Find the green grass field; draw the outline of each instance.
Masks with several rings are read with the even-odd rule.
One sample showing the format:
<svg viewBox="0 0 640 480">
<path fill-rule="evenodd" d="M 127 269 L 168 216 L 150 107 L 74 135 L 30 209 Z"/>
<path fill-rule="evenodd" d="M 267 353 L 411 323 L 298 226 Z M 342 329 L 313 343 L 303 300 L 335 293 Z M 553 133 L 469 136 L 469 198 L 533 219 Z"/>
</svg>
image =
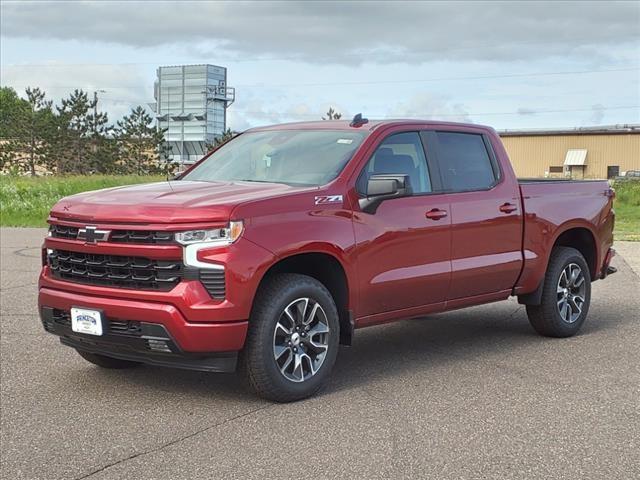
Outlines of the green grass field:
<svg viewBox="0 0 640 480">
<path fill-rule="evenodd" d="M 616 212 L 615 239 L 620 240 L 640 241 L 640 181 L 628 181 L 626 182 L 620 182 L 614 185 L 616 192 L 616 198 L 614 206 Z"/>
<path fill-rule="evenodd" d="M 32 178 L 28 177 L 16 177 L 0 176 L 0 226 L 20 226 L 41 227 L 46 226 L 46 219 L 50 209 L 60 198 L 77 193 L 87 191 L 123 185 L 150 182 L 161 180 L 165 177 L 135 176 L 116 176 L 97 175 L 93 176 L 43 177 Z"/>
<path fill-rule="evenodd" d="M 150 182 L 163 180 L 163 177 L 134 176 L 97 176 L 45 177 L 32 178 L 0 176 L 0 226 L 30 226 L 39 227 L 46 226 L 46 219 L 51 206 L 62 197 L 81 192 L 122 185 Z M 616 217 L 615 239 L 620 240 L 629 240 L 640 241 L 640 182 L 621 182 L 614 186 L 617 194 L 615 203 Z"/>
</svg>

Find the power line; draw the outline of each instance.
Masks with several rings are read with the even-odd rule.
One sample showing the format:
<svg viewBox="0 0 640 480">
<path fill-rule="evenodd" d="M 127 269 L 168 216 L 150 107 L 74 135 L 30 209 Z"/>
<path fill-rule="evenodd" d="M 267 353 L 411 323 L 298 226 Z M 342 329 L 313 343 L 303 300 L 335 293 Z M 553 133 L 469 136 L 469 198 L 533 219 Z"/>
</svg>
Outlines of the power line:
<svg viewBox="0 0 640 480">
<path fill-rule="evenodd" d="M 543 72 L 519 73 L 511 73 L 491 75 L 437 77 L 422 79 L 387 80 L 344 82 L 308 83 L 274 84 L 235 84 L 236 87 L 263 88 L 288 87 L 286 88 L 299 87 L 317 87 L 332 86 L 365 85 L 400 84 L 417 83 L 423 83 L 441 81 L 490 79 L 547 76 L 575 75 L 601 73 L 635 71 L 640 71 L 640 67 L 627 68 L 594 70 L 559 71 Z M 86 84 L 92 88 L 113 89 L 142 89 L 149 90 L 154 87 L 151 85 L 102 85 L 96 88 L 91 82 Z M 50 90 L 70 89 L 71 90 L 84 87 L 76 86 L 66 86 L 56 85 L 45 87 Z M 13 83 L 14 86 L 26 87 L 32 84 L 19 84 Z"/>
<path fill-rule="evenodd" d="M 417 83 L 422 83 L 438 81 L 467 80 L 510 78 L 540 76 L 571 75 L 612 72 L 633 71 L 640 71 L 640 67 L 631 68 L 600 70 L 588 70 L 574 71 L 552 72 L 524 73 L 520 73 L 493 75 L 467 76 L 440 77 L 424 79 L 402 80 L 357 81 L 355 82 L 337 82 L 319 83 L 297 84 L 254 84 L 236 85 L 236 87 L 302 87 L 325 86 L 364 85 L 396 84 Z"/>
<path fill-rule="evenodd" d="M 542 110 L 531 111 L 524 114 L 520 111 L 500 112 L 478 112 L 442 113 L 434 112 L 422 114 L 404 114 L 399 117 L 404 118 L 413 118 L 442 117 L 482 116 L 519 115 L 532 115 L 551 113 L 580 112 L 593 112 L 593 106 L 588 108 L 564 109 Z M 302 117 L 317 118 L 318 114 L 283 114 L 279 112 L 268 112 L 252 111 L 239 109 L 235 109 L 236 112 L 259 116 L 271 116 L 277 114 L 287 117 Z M 622 106 L 602 107 L 601 110 L 612 110 L 635 109 L 640 109 L 640 105 L 632 105 L 628 106 Z M 367 112 L 367 115 L 372 118 L 389 118 L 390 113 L 382 114 L 371 113 Z"/>
</svg>

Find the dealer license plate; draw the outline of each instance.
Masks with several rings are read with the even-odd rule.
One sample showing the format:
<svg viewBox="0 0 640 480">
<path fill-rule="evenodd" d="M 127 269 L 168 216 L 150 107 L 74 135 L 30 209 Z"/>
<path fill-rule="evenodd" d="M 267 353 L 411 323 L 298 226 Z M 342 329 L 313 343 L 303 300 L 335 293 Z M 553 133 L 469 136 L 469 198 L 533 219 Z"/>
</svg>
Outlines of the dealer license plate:
<svg viewBox="0 0 640 480">
<path fill-rule="evenodd" d="M 71 308 L 71 318 L 72 330 L 75 332 L 99 336 L 103 335 L 103 327 L 102 323 L 101 312 L 99 311 L 81 308 Z"/>
</svg>

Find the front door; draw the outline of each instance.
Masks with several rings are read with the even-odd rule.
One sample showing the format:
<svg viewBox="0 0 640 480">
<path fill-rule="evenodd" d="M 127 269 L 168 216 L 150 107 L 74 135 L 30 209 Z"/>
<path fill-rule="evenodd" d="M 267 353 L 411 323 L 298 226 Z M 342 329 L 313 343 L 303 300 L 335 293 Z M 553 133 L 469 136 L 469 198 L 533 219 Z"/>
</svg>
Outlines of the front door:
<svg viewBox="0 0 640 480">
<path fill-rule="evenodd" d="M 439 177 L 433 174 L 424 152 L 421 137 L 418 132 L 403 132 L 390 135 L 383 140 L 370 159 L 358 180 L 358 190 L 364 194 L 368 177 L 373 174 L 408 174 L 413 192 L 412 196 L 383 201 L 374 213 L 354 212 L 354 225 L 357 244 L 356 258 L 360 288 L 359 317 L 445 302 L 450 276 L 450 222 L 449 207 L 436 192 L 439 188 Z"/>
</svg>

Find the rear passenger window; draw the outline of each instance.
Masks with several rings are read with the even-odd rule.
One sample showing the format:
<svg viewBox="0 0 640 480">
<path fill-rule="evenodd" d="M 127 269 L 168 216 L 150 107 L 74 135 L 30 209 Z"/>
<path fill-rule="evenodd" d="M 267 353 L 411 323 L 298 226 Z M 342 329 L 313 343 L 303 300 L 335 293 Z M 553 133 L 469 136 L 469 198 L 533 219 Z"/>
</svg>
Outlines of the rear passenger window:
<svg viewBox="0 0 640 480">
<path fill-rule="evenodd" d="M 436 132 L 438 144 L 437 151 L 445 189 L 456 191 L 480 190 L 489 188 L 495 183 L 498 177 L 497 167 L 492 162 L 483 139 L 482 135 L 452 132 Z"/>
<path fill-rule="evenodd" d="M 365 194 L 369 177 L 376 174 L 407 174 L 413 193 L 427 193 L 433 191 L 426 159 L 419 134 L 415 132 L 406 132 L 390 135 L 380 144 L 367 164 L 358 180 L 357 188 L 360 193 Z"/>
</svg>

